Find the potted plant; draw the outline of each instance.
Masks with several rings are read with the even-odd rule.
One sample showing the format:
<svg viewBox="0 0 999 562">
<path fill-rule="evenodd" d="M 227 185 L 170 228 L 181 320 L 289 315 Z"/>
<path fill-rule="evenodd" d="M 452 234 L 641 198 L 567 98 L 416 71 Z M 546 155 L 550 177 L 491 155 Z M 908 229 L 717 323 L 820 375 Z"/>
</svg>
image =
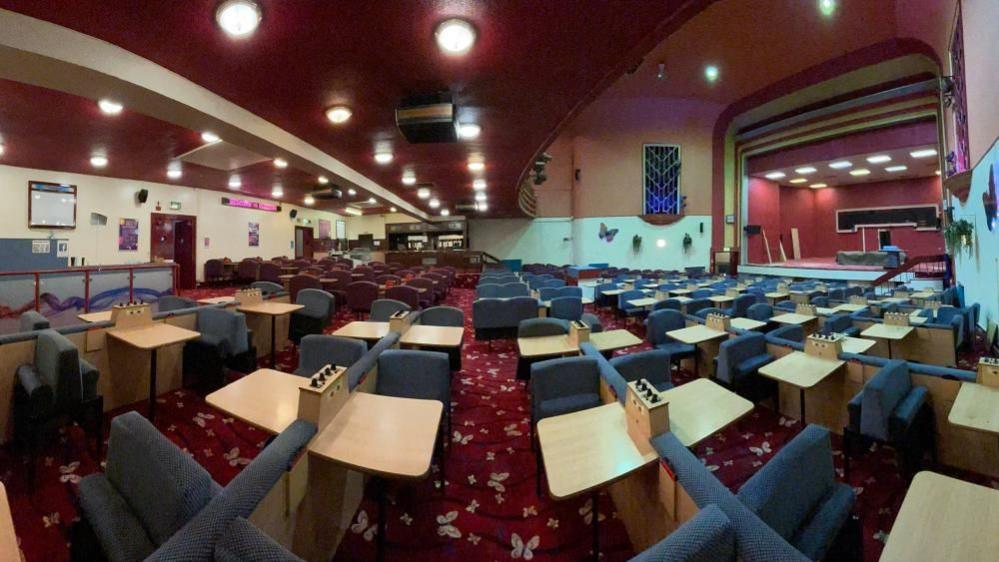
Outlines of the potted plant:
<svg viewBox="0 0 999 562">
<path fill-rule="evenodd" d="M 962 250 L 970 253 L 972 249 L 974 240 L 974 225 L 969 221 L 965 219 L 959 219 L 950 222 L 945 228 L 943 233 L 947 247 L 951 253 L 956 255 Z"/>
<path fill-rule="evenodd" d="M 632 247 L 634 252 L 637 253 L 640 251 L 642 241 L 642 237 L 636 234 L 632 239 Z"/>
</svg>

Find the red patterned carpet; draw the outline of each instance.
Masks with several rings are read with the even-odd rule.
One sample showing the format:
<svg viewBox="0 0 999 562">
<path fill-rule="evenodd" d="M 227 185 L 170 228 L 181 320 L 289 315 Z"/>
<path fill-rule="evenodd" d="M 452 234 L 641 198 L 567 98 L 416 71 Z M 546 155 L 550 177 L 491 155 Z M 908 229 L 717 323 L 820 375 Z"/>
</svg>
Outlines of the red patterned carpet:
<svg viewBox="0 0 999 562">
<path fill-rule="evenodd" d="M 436 487 L 440 477 L 439 466 L 425 482 L 395 484 L 390 488 L 387 526 L 387 560 L 468 562 L 482 560 L 578 561 L 590 554 L 592 507 L 585 498 L 558 503 L 535 494 L 535 464 L 528 437 L 528 397 L 523 382 L 515 380 L 516 348 L 512 342 L 495 342 L 492 349 L 466 336 L 462 371 L 452 381 L 453 428 L 446 463 L 447 482 L 443 491 Z M 49 445 L 38 461 L 36 489 L 28 494 L 25 476 L 26 458 L 9 446 L 0 448 L 0 477 L 7 487 L 19 540 L 27 561 L 56 562 L 68 560 L 69 528 L 77 516 L 75 487 L 81 476 L 101 469 L 80 429 L 73 427 Z M 160 396 L 156 426 L 198 461 L 224 486 L 257 454 L 267 435 L 210 408 L 197 392 L 185 389 Z M 735 490 L 802 428 L 796 420 L 786 419 L 764 407 L 759 407 L 740 424 L 710 438 L 695 451 L 725 484 Z M 865 560 L 876 561 L 906 490 L 890 451 L 880 449 L 854 462 L 850 483 L 857 489 L 864 531 Z M 367 494 L 335 559 L 340 562 L 374 560 L 377 508 L 374 494 Z M 600 496 L 601 550 L 604 561 L 628 560 L 634 553 L 621 523 L 616 520 L 609 497 Z M 447 302 L 465 310 L 470 335 L 472 290 L 454 289 Z M 290 349 L 279 355 L 279 369 L 293 369 L 295 360 Z M 601 314 L 608 329 L 622 324 L 609 314 Z M 197 297 L 227 293 L 231 290 L 195 291 Z M 350 321 L 349 314 L 337 317 L 334 328 Z M 639 323 L 631 328 L 643 336 Z M 132 407 L 144 411 L 144 403 Z M 681 374 L 676 382 L 688 380 Z"/>
</svg>

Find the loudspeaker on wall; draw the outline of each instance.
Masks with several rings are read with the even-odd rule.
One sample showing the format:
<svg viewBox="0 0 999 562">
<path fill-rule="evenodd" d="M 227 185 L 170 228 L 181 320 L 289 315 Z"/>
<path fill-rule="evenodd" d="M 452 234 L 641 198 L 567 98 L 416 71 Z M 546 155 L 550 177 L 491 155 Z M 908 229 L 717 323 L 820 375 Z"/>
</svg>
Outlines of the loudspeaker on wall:
<svg viewBox="0 0 999 562">
<path fill-rule="evenodd" d="M 136 194 L 136 199 L 139 204 L 143 204 L 147 201 L 149 193 L 147 189 L 140 189 Z"/>
</svg>

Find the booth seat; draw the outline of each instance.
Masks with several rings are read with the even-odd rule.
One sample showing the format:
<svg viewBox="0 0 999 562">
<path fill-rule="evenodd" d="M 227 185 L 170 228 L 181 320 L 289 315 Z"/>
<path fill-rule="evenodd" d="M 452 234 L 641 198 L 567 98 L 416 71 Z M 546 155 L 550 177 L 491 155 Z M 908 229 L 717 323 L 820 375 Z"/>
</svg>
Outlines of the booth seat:
<svg viewBox="0 0 999 562">
<path fill-rule="evenodd" d="M 348 382 L 348 388 L 352 391 L 358 386 L 365 383 L 368 373 L 374 370 L 377 366 L 379 355 L 385 350 L 391 348 L 397 344 L 401 336 L 398 332 L 390 331 L 388 334 L 379 340 L 364 354 L 347 368 L 346 375 Z"/>
<path fill-rule="evenodd" d="M 538 317 L 538 300 L 531 297 L 522 296 L 508 299 L 488 298 L 477 299 L 472 305 L 473 325 L 475 332 L 475 338 L 479 340 L 508 339 L 515 338 L 521 321 Z"/>
<path fill-rule="evenodd" d="M 724 562 L 736 560 L 736 536 L 732 522 L 717 505 L 711 504 L 701 509 L 697 514 L 674 531 L 667 537 L 630 560 L 630 562 Z"/>
</svg>

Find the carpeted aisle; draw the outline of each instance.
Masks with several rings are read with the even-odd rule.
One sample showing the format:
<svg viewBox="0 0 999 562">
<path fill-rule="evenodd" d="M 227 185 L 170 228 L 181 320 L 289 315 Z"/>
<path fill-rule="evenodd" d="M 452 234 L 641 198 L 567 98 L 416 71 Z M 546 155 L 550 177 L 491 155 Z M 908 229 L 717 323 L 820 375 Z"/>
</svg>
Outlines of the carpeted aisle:
<svg viewBox="0 0 999 562">
<path fill-rule="evenodd" d="M 472 289 L 454 289 L 447 302 L 465 310 L 467 327 L 462 370 L 452 378 L 453 430 L 446 455 L 447 484 L 442 492 L 437 486 L 441 474 L 437 465 L 426 482 L 393 482 L 389 494 L 387 560 L 464 562 L 513 559 L 576 562 L 590 554 L 592 509 L 586 497 L 560 502 L 535 495 L 535 463 L 528 436 L 529 400 L 524 383 L 514 379 L 517 356 L 515 342 L 495 342 L 492 348 L 473 339 L 471 325 Z M 82 430 L 72 427 L 47 445 L 38 460 L 35 492 L 28 494 L 25 474 L 26 458 L 10 445 L 0 448 L 0 477 L 7 487 L 19 540 L 28 561 L 60 562 L 68 559 L 69 528 L 77 515 L 75 486 L 81 476 L 101 469 L 93 454 L 93 440 L 85 440 Z M 221 485 L 227 483 L 258 453 L 268 435 L 210 408 L 196 390 L 183 389 L 160 396 L 156 427 L 201 463 Z M 745 420 L 699 445 L 695 453 L 734 491 L 802 428 L 797 420 L 784 418 L 765 407 L 757 407 Z M 854 462 L 851 483 L 857 491 L 864 528 L 866 561 L 876 560 L 906 491 L 890 450 L 877 450 Z M 374 560 L 377 510 L 374 494 L 369 490 L 334 560 L 341 562 Z M 634 554 L 621 522 L 616 519 L 608 496 L 600 495 L 601 549 L 604 561 L 626 560 Z M 294 370 L 296 360 L 290 347 L 278 356 L 278 369 Z M 231 294 L 232 290 L 197 290 L 189 296 L 199 297 Z M 600 313 L 608 330 L 624 324 L 608 313 Z M 344 312 L 337 317 L 330 331 L 352 319 Z M 961 475 L 989 485 L 988 480 L 975 475 Z M 145 410 L 144 402 L 108 415 L 131 409 Z M 839 438 L 833 438 L 839 467 Z M 688 381 L 689 375 L 677 374 L 676 382 Z M 641 324 L 629 327 L 644 337 Z M 974 359 L 968 354 L 961 361 L 968 364 Z"/>
</svg>

